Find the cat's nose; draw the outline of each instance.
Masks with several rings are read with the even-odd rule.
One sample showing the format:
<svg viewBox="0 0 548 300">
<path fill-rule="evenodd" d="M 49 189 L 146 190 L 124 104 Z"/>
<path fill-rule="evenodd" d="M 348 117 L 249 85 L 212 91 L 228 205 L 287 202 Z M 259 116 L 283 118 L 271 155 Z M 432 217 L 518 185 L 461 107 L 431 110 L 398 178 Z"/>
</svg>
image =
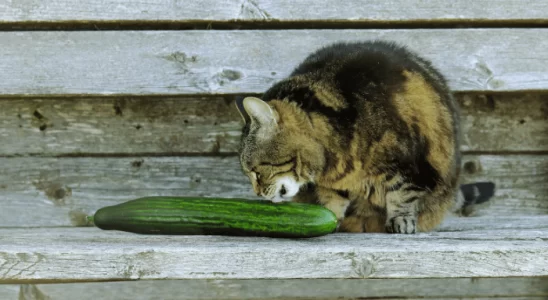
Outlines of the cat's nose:
<svg viewBox="0 0 548 300">
<path fill-rule="evenodd" d="M 282 185 L 279 193 L 281 194 L 279 195 L 283 197 L 287 192 L 287 191 L 284 185 Z"/>
</svg>

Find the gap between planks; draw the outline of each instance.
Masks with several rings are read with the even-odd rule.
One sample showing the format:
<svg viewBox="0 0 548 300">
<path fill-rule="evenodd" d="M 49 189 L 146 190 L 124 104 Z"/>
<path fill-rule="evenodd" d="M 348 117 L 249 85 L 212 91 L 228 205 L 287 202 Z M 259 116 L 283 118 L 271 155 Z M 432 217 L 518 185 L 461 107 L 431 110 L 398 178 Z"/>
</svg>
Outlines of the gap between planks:
<svg viewBox="0 0 548 300">
<path fill-rule="evenodd" d="M 212 30 L 222 31 L 239 30 L 329 30 L 362 29 L 442 29 L 448 30 L 459 29 L 522 28 L 548 28 L 548 21 L 543 20 L 435 20 L 413 21 L 376 21 L 358 22 L 336 21 L 282 21 L 204 21 L 200 20 L 190 21 L 151 21 L 147 20 L 131 21 L 124 20 L 118 21 L 82 21 L 78 20 L 51 22 L 32 21 L 22 22 L 0 22 L 0 31 L 119 31 L 159 31 Z"/>
</svg>

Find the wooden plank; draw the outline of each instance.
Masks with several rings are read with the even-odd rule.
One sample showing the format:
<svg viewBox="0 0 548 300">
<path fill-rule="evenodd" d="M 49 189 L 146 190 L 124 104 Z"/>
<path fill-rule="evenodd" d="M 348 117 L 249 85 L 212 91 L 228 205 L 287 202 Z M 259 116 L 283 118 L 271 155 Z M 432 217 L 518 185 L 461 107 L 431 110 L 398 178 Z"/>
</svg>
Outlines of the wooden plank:
<svg viewBox="0 0 548 300">
<path fill-rule="evenodd" d="M 547 199 L 548 191 L 548 186 L 544 183 L 548 182 L 544 177 L 548 175 L 548 156 L 534 156 L 520 155 L 498 156 L 487 155 L 477 156 L 470 155 L 464 158 L 463 167 L 463 182 L 486 181 L 491 181 L 496 182 L 497 188 L 494 200 L 486 203 L 486 208 L 477 211 L 478 215 L 489 214 L 498 214 L 503 215 L 524 214 L 528 215 L 535 214 L 544 214 L 548 213 L 548 203 Z"/>
<path fill-rule="evenodd" d="M 235 107 L 231 97 L 220 97 L 164 98 L 160 99 L 146 98 L 43 99 L 29 100 L 25 99 L 0 101 L 0 134 L 4 143 L 0 150 L 2 155 L 62 155 L 80 153 L 109 154 L 158 153 L 162 154 L 179 153 L 236 153 L 241 131 L 241 118 Z"/>
<path fill-rule="evenodd" d="M 510 91 L 547 89 L 548 83 L 548 29 L 453 29 L 449 32 L 443 29 L 407 30 L 258 30 L 206 31 L 80 31 L 0 32 L 3 45 L 0 49 L 0 63 L 3 67 L 0 77 L 0 90 L 6 95 L 153 95 L 261 93 L 275 82 L 285 77 L 306 56 L 320 47 L 338 41 L 359 41 L 373 39 L 393 40 L 408 46 L 433 62 L 448 78 L 451 88 L 457 91 Z"/>
<path fill-rule="evenodd" d="M 459 94 L 457 96 L 461 109 L 462 130 L 463 134 L 462 145 L 462 151 L 502 151 L 506 152 L 517 151 L 548 151 L 548 94 L 521 94 L 473 95 Z"/>
<path fill-rule="evenodd" d="M 240 117 L 231 98 L 216 97 L 168 98 L 157 99 L 147 98 L 42 99 L 32 100 L 27 99 L 0 101 L 0 135 L 4 144 L 0 149 L 1 155 L 38 155 L 45 156 L 66 155 L 82 153 L 89 154 L 128 154 L 157 153 L 162 154 L 185 153 L 236 153 L 242 126 Z"/>
<path fill-rule="evenodd" d="M 446 298 L 458 296 L 462 299 L 503 296 L 507 299 L 514 299 L 521 296 L 525 299 L 548 296 L 548 277 L 513 277 L 511 278 L 488 278 L 398 279 L 284 279 L 262 280 L 258 279 L 240 280 L 149 280 L 114 282 L 23 285 L 27 290 L 38 291 L 50 299 L 109 300 L 147 300 L 151 299 L 174 300 L 232 300 L 255 299 L 314 299 L 329 300 L 342 299 L 395 298 L 401 299 L 424 298 Z M 15 289 L 16 285 L 0 285 L 0 292 L 4 286 Z M 19 298 L 12 296 L 1 299 L 6 300 L 15 300 Z"/>
<path fill-rule="evenodd" d="M 0 284 L 0 299 L 7 300 L 20 300 L 19 295 L 20 285 L 12 285 Z"/>
<path fill-rule="evenodd" d="M 17 158 L 0 158 L 0 202 L 2 206 L 0 213 L 0 227 L 79 226 L 86 225 L 84 216 L 103 206 L 111 205 L 144 196 L 167 195 L 175 195 L 256 198 L 252 192 L 248 179 L 242 174 L 237 157 L 129 157 L 119 158 L 107 157 L 55 158 L 19 157 Z M 491 180 L 497 183 L 496 197 L 484 208 L 477 211 L 477 215 L 503 216 L 548 214 L 548 172 L 548 156 L 541 155 L 465 156 L 464 181 Z"/>
<path fill-rule="evenodd" d="M 492 2 L 484 0 L 475 1 L 465 0 L 454 0 L 449 6 L 446 1 L 439 0 L 429 1 L 427 5 L 421 0 L 399 1 L 389 1 L 375 0 L 365 1 L 355 0 L 347 1 L 342 5 L 335 5 L 326 0 L 315 1 L 311 0 L 292 1 L 288 0 L 256 0 L 252 1 L 230 0 L 196 0 L 180 2 L 167 0 L 140 2 L 125 0 L 105 0 L 86 2 L 74 0 L 58 0 L 50 3 L 38 0 L 28 0 L 24 1 L 0 1 L 0 19 L 4 22 L 64 22 L 68 21 L 89 22 L 114 21 L 148 21 L 193 22 L 198 21 L 221 22 L 247 21 L 290 22 L 342 22 L 354 24 L 417 22 L 431 21 L 438 22 L 474 22 L 485 23 L 506 21 L 521 22 L 525 20 L 543 23 L 548 17 L 548 5 L 542 1 L 527 1 L 511 0 L 497 1 L 497 5 L 491 6 Z M 206 7 L 214 7 L 219 8 L 211 11 Z M 484 10 L 487 5 L 490 10 Z"/>
<path fill-rule="evenodd" d="M 0 155 L 29 155 L 50 156 L 83 154 L 146 154 L 201 153 L 237 153 L 241 129 L 241 118 L 233 103 L 233 96 L 217 97 L 152 98 L 146 97 L 129 98 L 41 99 L 15 99 L 0 101 L 0 135 L 4 144 L 0 148 Z M 548 99 L 546 94 L 498 94 L 494 95 L 472 94 L 457 94 L 462 108 L 463 145 L 462 150 L 467 151 L 511 152 L 548 151 Z"/>
<path fill-rule="evenodd" d="M 0 229 L 0 264 L 3 270 L 0 274 L 0 282 L 13 283 L 48 281 L 74 282 L 80 281 L 155 279 L 256 279 L 331 278 L 447 278 L 472 277 L 548 276 L 548 229 L 518 229 L 424 233 L 413 235 L 365 234 L 336 234 L 310 239 L 282 239 L 243 237 L 201 236 L 160 236 L 140 235 L 111 231 L 104 231 L 94 228 Z M 543 216 L 544 222 L 548 222 L 548 216 Z"/>
</svg>

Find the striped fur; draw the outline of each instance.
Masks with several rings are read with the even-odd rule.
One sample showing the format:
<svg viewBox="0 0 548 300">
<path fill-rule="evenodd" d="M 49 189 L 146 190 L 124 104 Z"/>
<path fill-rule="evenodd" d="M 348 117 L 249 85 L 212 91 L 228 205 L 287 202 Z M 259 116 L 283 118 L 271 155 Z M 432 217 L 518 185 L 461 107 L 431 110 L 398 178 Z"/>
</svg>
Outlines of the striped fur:
<svg viewBox="0 0 548 300">
<path fill-rule="evenodd" d="M 288 78 L 277 83 L 263 94 L 262 99 L 248 97 L 236 103 L 245 122 L 239 154 L 243 172 L 248 176 L 257 195 L 276 201 L 291 201 L 318 203 L 332 210 L 340 220 L 339 231 L 407 233 L 432 230 L 441 222 L 448 211 L 460 209 L 464 201 L 457 201 L 461 160 L 460 153 L 459 110 L 443 76 L 426 61 L 402 47 L 386 42 L 378 42 L 340 43 L 318 50 L 301 63 Z"/>
</svg>

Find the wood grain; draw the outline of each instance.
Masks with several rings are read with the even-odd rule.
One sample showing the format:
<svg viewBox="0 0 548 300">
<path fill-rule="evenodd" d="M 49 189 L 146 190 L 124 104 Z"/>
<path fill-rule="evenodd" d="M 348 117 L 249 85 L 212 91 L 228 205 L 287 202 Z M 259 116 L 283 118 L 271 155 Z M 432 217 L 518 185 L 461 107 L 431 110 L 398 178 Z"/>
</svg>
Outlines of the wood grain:
<svg viewBox="0 0 548 300">
<path fill-rule="evenodd" d="M 105 157 L 59 158 L 17 157 L 15 158 L 0 158 L 0 201 L 2 205 L 0 212 L 0 227 L 79 226 L 85 225 L 85 215 L 93 212 L 102 206 L 111 205 L 135 198 L 147 196 L 173 195 L 223 197 L 242 197 L 256 199 L 247 178 L 242 174 L 237 157 L 128 157 L 121 158 Z M 548 180 L 548 156 L 540 155 L 476 155 L 464 157 L 464 181 L 487 180 L 497 182 L 496 196 L 480 210 L 476 211 L 476 215 L 535 215 L 548 213 L 548 188 L 545 184 Z"/>
<path fill-rule="evenodd" d="M 523 300 L 531 297 L 548 297 L 548 277 L 513 277 L 511 278 L 486 278 L 400 279 L 279 279 L 263 280 L 259 279 L 239 280 L 146 280 L 117 282 L 85 283 L 22 285 L 27 290 L 38 291 L 50 299 L 109 300 L 214 300 L 272 299 L 315 299 L 320 300 L 382 298 L 410 299 L 415 298 L 444 298 L 459 295 L 459 299 L 502 296 L 506 298 L 523 296 Z M 0 285 L 0 296 L 3 290 L 18 291 L 18 285 Z M 2 300 L 18 300 L 16 293 Z"/>
<path fill-rule="evenodd" d="M 211 236 L 152 236 L 100 230 L 96 228 L 78 228 L 36 229 L 0 229 L 0 282 L 15 283 L 31 280 L 35 282 L 42 280 L 79 281 L 153 279 L 269 279 L 314 278 L 442 278 L 473 277 L 548 276 L 548 229 L 520 229 L 448 232 L 398 236 L 383 234 L 334 234 L 317 238 L 301 240 Z M 543 216 L 545 224 L 548 220 L 548 216 Z"/>
<path fill-rule="evenodd" d="M 124 154 L 128 155 L 143 154 L 204 153 L 237 153 L 241 129 L 241 118 L 230 96 L 218 97 L 141 97 L 65 99 L 15 99 L 0 101 L 0 134 L 3 143 L 0 147 L 0 156 L 27 155 L 50 156 L 86 154 Z M 463 151 L 504 152 L 548 151 L 548 95 L 541 93 L 527 94 L 458 94 L 462 112 Z"/>
<path fill-rule="evenodd" d="M 498 1 L 496 6 L 489 1 L 453 0 L 449 6 L 445 1 L 439 0 L 429 1 L 427 5 L 420 0 L 402 1 L 384 1 L 380 0 L 364 1 L 357 0 L 345 1 L 344 5 L 332 5 L 332 2 L 325 0 L 318 1 L 310 0 L 299 1 L 281 0 L 256 0 L 252 1 L 230 0 L 208 0 L 176 1 L 166 0 L 137 2 L 129 0 L 106 0 L 82 2 L 75 0 L 59 0 L 53 1 L 28 0 L 0 2 L 0 19 L 4 22 L 52 22 L 69 21 L 90 22 L 113 21 L 151 21 L 192 22 L 196 21 L 225 22 L 243 21 L 294 22 L 336 22 L 355 23 L 416 22 L 432 21 L 445 22 L 475 22 L 486 23 L 494 21 L 513 21 L 517 22 L 525 20 L 543 22 L 548 18 L 548 5 L 542 1 L 530 1 L 508 0 Z M 215 7 L 215 10 L 207 10 L 203 7 Z M 484 10 L 488 5 L 490 10 Z"/>
<path fill-rule="evenodd" d="M 360 41 L 372 39 L 392 40 L 406 45 L 434 63 L 447 76 L 451 88 L 457 91 L 499 91 L 542 90 L 548 87 L 548 29 L 506 29 L 452 29 L 450 35 L 443 29 L 406 30 L 273 30 L 199 31 L 56 31 L 0 32 L 3 45 L 0 49 L 0 64 L 4 70 L 0 74 L 0 89 L 3 95 L 155 95 L 261 93 L 274 83 L 288 75 L 293 68 L 310 53 L 322 46 L 338 41 Z"/>
<path fill-rule="evenodd" d="M 14 285 L 0 284 L 0 299 L 11 300 L 20 300 L 19 295 L 20 285 Z"/>
<path fill-rule="evenodd" d="M 240 117 L 231 97 L 154 98 L 144 97 L 142 98 L 117 98 L 69 99 L 26 99 L 0 101 L 0 135 L 4 144 L 0 148 L 0 155 L 34 155 L 47 156 L 66 155 L 82 153 L 87 154 L 127 154 L 131 155 L 147 153 L 165 154 L 180 153 L 236 153 L 241 131 Z"/>
<path fill-rule="evenodd" d="M 548 151 L 548 94 L 513 94 L 477 95 L 458 94 L 458 98 L 461 110 L 461 118 L 463 137 L 462 151 L 490 151 L 495 152 L 500 151 L 504 152 L 521 151 Z"/>
</svg>

